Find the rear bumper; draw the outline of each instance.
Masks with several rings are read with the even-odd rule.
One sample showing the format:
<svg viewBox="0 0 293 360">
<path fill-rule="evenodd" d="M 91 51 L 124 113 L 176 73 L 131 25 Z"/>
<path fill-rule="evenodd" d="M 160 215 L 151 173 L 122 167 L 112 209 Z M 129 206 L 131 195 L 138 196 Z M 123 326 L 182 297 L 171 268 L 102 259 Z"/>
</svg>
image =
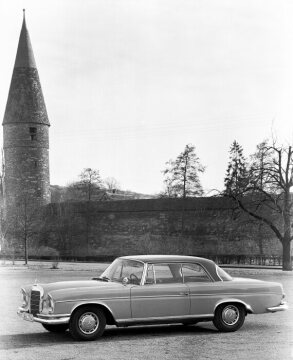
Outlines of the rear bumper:
<svg viewBox="0 0 293 360">
<path fill-rule="evenodd" d="M 287 302 L 283 301 L 285 302 L 283 302 L 279 305 L 274 307 L 270 307 L 266 309 L 268 310 L 266 311 L 271 312 L 274 313 L 272 312 L 284 311 L 288 309 L 288 305 Z"/>
<path fill-rule="evenodd" d="M 36 322 L 44 324 L 54 325 L 65 324 L 69 323 L 70 318 L 70 314 L 54 315 L 46 315 L 38 314 L 34 316 L 28 312 L 28 310 L 21 308 L 19 308 L 17 312 L 18 315 L 24 320 L 32 322 Z"/>
</svg>

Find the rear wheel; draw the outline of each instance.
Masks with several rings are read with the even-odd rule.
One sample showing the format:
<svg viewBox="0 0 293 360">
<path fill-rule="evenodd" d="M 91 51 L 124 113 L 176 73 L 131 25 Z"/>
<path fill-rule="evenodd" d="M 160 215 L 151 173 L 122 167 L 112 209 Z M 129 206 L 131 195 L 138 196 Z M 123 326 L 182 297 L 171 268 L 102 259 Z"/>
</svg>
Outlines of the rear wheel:
<svg viewBox="0 0 293 360">
<path fill-rule="evenodd" d="M 223 304 L 217 307 L 213 321 L 214 325 L 219 331 L 226 332 L 232 332 L 238 330 L 243 324 L 245 319 L 246 313 L 243 305 L 234 303 L 235 304 Z"/>
<path fill-rule="evenodd" d="M 48 324 L 42 324 L 43 327 L 48 331 L 56 333 L 60 333 L 64 332 L 68 329 L 69 325 L 70 324 L 58 324 L 54 325 Z"/>
<path fill-rule="evenodd" d="M 106 324 L 106 318 L 102 310 L 94 306 L 84 306 L 74 312 L 70 320 L 69 326 L 69 330 L 74 339 L 79 340 L 89 341 L 94 340 L 101 336 L 103 334 Z"/>
</svg>

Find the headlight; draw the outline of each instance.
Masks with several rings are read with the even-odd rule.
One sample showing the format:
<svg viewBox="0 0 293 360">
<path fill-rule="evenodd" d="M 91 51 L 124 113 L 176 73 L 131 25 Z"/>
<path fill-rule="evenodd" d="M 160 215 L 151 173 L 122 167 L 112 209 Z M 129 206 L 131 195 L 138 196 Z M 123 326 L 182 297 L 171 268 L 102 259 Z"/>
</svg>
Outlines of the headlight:
<svg viewBox="0 0 293 360">
<path fill-rule="evenodd" d="M 24 289 L 22 287 L 21 289 L 22 303 L 22 307 L 25 308 L 28 306 L 29 299 L 28 295 Z"/>
<path fill-rule="evenodd" d="M 43 300 L 42 305 L 42 313 L 45 314 L 49 314 L 53 313 L 54 309 L 54 302 L 51 296 L 48 294 L 46 298 Z"/>
</svg>

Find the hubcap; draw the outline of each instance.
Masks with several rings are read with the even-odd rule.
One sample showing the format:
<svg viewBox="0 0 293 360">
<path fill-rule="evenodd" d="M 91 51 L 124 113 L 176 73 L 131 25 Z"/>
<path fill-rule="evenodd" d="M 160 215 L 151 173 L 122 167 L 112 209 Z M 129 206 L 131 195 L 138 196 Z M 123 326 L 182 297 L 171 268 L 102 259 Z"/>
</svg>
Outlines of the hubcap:
<svg viewBox="0 0 293 360">
<path fill-rule="evenodd" d="M 229 305 L 224 308 L 222 312 L 222 319 L 225 324 L 230 326 L 236 324 L 239 318 L 239 311 L 237 307 L 232 305 Z"/>
<path fill-rule="evenodd" d="M 92 312 L 87 312 L 82 315 L 79 320 L 79 327 L 81 331 L 85 334 L 90 334 L 94 333 L 97 329 L 99 325 L 99 320 L 96 314 Z"/>
</svg>

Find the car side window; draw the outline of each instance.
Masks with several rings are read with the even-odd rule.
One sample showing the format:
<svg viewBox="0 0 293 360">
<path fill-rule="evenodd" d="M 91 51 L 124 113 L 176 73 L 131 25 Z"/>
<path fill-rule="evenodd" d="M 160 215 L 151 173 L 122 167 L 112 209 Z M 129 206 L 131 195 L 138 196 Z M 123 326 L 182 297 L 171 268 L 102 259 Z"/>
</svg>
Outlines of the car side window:
<svg viewBox="0 0 293 360">
<path fill-rule="evenodd" d="M 143 269 L 143 264 L 135 261 L 128 260 L 126 261 L 121 261 L 121 262 L 117 267 L 114 272 L 112 276 L 112 281 L 122 282 L 123 278 L 127 277 L 130 283 L 139 285 L 141 280 Z"/>
<path fill-rule="evenodd" d="M 149 267 L 146 281 L 147 284 L 150 278 L 151 281 L 151 276 L 153 276 L 154 280 L 153 280 L 155 284 L 177 283 L 182 283 L 183 281 L 181 266 L 181 264 L 175 263 L 171 263 L 167 264 L 153 264 L 152 267 L 153 270 L 149 272 Z"/>
<path fill-rule="evenodd" d="M 182 265 L 182 269 L 184 281 L 184 283 L 191 282 L 211 282 L 211 279 L 203 268 L 203 267 L 198 264 L 188 263 Z"/>
</svg>

